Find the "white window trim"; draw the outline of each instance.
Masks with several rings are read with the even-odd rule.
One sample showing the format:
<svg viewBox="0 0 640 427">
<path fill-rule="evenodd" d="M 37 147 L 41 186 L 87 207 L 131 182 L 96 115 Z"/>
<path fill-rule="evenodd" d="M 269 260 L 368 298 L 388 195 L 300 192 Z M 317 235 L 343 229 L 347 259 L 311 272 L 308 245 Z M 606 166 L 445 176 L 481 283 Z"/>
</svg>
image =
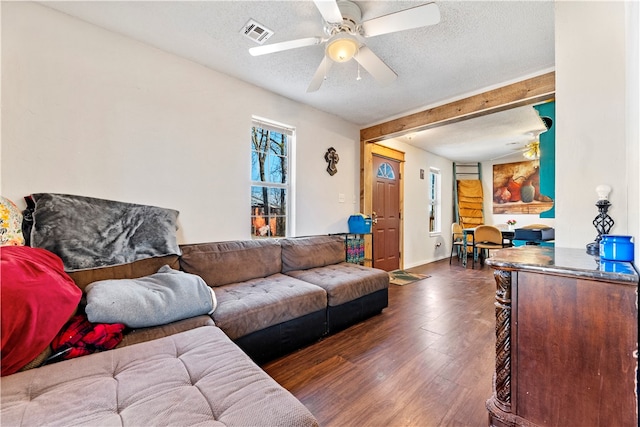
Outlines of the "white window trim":
<svg viewBox="0 0 640 427">
<path fill-rule="evenodd" d="M 285 134 L 289 136 L 289 142 L 287 146 L 287 154 L 289 171 L 286 184 L 274 183 L 269 183 L 268 187 L 279 188 L 286 188 L 287 190 L 286 226 L 286 237 L 295 236 L 295 222 L 294 215 L 295 209 L 293 209 L 295 201 L 295 185 L 294 181 L 295 171 L 295 160 L 294 162 L 295 149 L 296 129 L 292 126 L 257 116 L 252 116 L 251 127 L 255 126 L 272 131 Z M 250 188 L 254 186 L 264 186 L 265 182 L 250 180 Z M 252 232 L 250 237 L 255 238 Z"/>
<path fill-rule="evenodd" d="M 434 231 L 429 230 L 429 236 L 437 236 L 442 234 L 442 197 L 441 172 L 439 168 L 429 167 L 429 205 L 432 206 L 435 213 L 435 220 Z M 432 189 L 431 184 L 431 176 L 435 174 L 435 191 L 436 193 L 435 200 L 431 198 Z"/>
</svg>

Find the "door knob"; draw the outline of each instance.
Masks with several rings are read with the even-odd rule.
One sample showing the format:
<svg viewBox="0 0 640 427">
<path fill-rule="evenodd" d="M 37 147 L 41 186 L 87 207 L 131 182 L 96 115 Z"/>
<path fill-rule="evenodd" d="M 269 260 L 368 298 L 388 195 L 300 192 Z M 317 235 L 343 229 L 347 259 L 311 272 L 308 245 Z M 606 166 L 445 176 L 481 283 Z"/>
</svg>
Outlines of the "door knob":
<svg viewBox="0 0 640 427">
<path fill-rule="evenodd" d="M 373 211 L 371 216 L 372 218 L 372 224 L 377 224 L 377 213 L 374 211 Z"/>
</svg>

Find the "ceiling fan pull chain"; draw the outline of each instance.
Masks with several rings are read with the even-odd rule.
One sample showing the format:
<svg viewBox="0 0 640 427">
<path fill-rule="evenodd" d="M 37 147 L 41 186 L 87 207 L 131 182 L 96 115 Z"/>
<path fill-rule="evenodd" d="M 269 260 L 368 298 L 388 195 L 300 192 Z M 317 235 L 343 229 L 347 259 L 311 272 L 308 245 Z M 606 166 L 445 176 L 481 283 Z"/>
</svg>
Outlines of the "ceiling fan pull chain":
<svg viewBox="0 0 640 427">
<path fill-rule="evenodd" d="M 323 80 L 327 81 L 327 61 L 325 61 L 324 64 L 324 75 Z"/>
<path fill-rule="evenodd" d="M 360 64 L 358 60 L 359 58 L 359 47 L 358 50 L 356 54 L 357 68 L 357 76 L 356 80 L 359 81 L 361 80 L 360 69 Z"/>
</svg>

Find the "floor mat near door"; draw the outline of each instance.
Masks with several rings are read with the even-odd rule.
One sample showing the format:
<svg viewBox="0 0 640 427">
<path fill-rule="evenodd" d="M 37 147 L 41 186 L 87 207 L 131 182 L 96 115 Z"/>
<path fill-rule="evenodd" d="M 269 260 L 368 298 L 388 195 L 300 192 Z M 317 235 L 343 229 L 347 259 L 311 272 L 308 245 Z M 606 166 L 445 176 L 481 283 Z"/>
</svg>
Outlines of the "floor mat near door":
<svg viewBox="0 0 640 427">
<path fill-rule="evenodd" d="M 403 270 L 396 270 L 389 272 L 390 279 L 390 283 L 395 285 L 402 286 L 407 285 L 426 278 L 431 277 L 428 275 L 408 272 Z"/>
</svg>

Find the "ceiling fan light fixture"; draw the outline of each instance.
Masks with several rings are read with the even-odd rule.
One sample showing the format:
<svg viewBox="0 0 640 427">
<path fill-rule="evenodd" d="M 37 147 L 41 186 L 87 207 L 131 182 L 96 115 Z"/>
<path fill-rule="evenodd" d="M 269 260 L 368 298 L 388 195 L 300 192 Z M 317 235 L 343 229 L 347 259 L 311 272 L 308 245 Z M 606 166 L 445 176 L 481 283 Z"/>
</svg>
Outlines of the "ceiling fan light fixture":
<svg viewBox="0 0 640 427">
<path fill-rule="evenodd" d="M 540 152 L 539 141 L 535 141 L 533 142 L 527 146 L 527 150 L 523 152 L 523 156 L 528 159 L 531 160 L 538 160 L 540 157 Z"/>
<path fill-rule="evenodd" d="M 359 47 L 359 45 L 355 38 L 347 34 L 338 34 L 332 38 L 327 45 L 326 50 L 327 55 L 335 62 L 346 62 L 352 59 L 357 52 Z"/>
</svg>

